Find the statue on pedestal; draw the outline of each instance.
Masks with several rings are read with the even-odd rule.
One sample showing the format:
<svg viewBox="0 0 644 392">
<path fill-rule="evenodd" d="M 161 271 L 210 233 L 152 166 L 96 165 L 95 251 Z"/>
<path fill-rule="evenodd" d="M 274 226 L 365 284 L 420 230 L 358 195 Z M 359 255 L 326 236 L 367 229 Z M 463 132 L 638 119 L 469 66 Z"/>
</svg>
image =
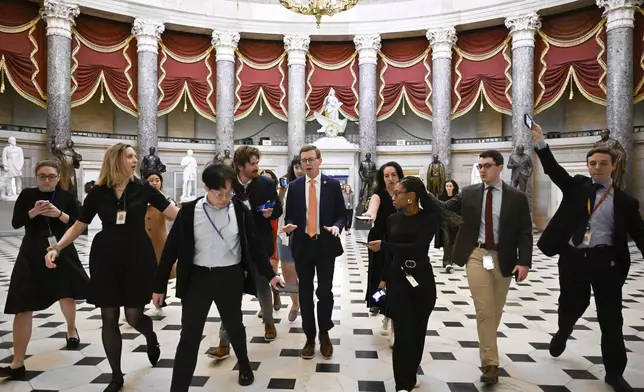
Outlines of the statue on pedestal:
<svg viewBox="0 0 644 392">
<path fill-rule="evenodd" d="M 5 181 L 5 195 L 9 198 L 15 198 L 22 191 L 22 171 L 24 164 L 24 156 L 22 148 L 17 146 L 17 143 L 15 137 L 9 137 L 8 140 L 9 145 L 4 148 L 2 154 L 2 164 L 5 172 L 3 176 Z"/>
<path fill-rule="evenodd" d="M 331 88 L 329 93 L 323 103 L 323 113 L 313 112 L 317 121 L 322 127 L 316 132 L 322 133 L 331 138 L 336 137 L 344 133 L 347 123 L 347 119 L 340 119 L 339 110 L 342 104 L 337 98 L 335 94 L 335 90 Z"/>
<path fill-rule="evenodd" d="M 433 160 L 430 164 L 427 171 L 427 190 L 431 193 L 437 197 L 440 197 L 444 191 L 446 180 L 446 172 L 444 164 L 439 160 L 439 156 L 436 154 L 433 155 Z"/>
<path fill-rule="evenodd" d="M 377 170 L 375 162 L 371 161 L 371 153 L 365 153 L 365 160 L 361 161 L 359 172 L 359 176 L 361 180 L 360 203 L 364 206 L 366 206 L 370 196 L 375 183 L 377 174 Z"/>
<path fill-rule="evenodd" d="M 520 189 L 522 192 L 526 192 L 527 186 L 533 173 L 533 164 L 530 156 L 525 153 L 525 147 L 522 145 L 518 145 L 514 153 L 510 157 L 506 166 L 511 170 L 511 185 L 516 188 Z"/>
<path fill-rule="evenodd" d="M 149 147 L 149 155 L 145 156 L 142 160 L 140 168 L 140 172 L 141 178 L 146 178 L 148 173 L 157 173 L 161 174 L 166 172 L 166 167 L 159 158 L 156 154 L 156 147 Z"/>
<path fill-rule="evenodd" d="M 52 142 L 51 151 L 59 162 L 60 166 L 60 176 L 59 185 L 61 189 L 69 191 L 78 199 L 78 195 L 76 169 L 80 169 L 80 163 L 83 159 L 81 155 L 74 150 L 74 143 L 71 139 L 66 142 L 64 147 L 56 144 L 54 139 Z"/>
<path fill-rule="evenodd" d="M 182 168 L 183 166 L 183 185 L 182 190 L 181 201 L 187 201 L 196 196 L 194 193 L 196 187 L 197 171 L 197 162 L 193 155 L 193 150 L 188 150 L 186 156 L 182 158 L 181 163 Z"/>
<path fill-rule="evenodd" d="M 600 134 L 601 139 L 594 144 L 593 148 L 602 147 L 607 147 L 613 149 L 617 155 L 617 159 L 615 163 L 616 169 L 612 172 L 613 185 L 623 190 L 625 186 L 624 177 L 626 170 L 626 152 L 617 139 L 610 138 L 610 129 L 603 129 Z"/>
<path fill-rule="evenodd" d="M 478 168 L 478 163 L 474 163 L 476 164 L 473 164 L 472 170 L 470 178 L 470 185 L 478 184 L 482 182 L 480 175 L 480 172 Z"/>
<path fill-rule="evenodd" d="M 224 165 L 232 167 L 233 163 L 233 161 L 229 154 L 231 153 L 230 149 L 225 149 L 223 153 L 224 155 L 225 156 L 221 157 L 219 152 L 215 157 L 214 162 L 223 164 Z"/>
</svg>

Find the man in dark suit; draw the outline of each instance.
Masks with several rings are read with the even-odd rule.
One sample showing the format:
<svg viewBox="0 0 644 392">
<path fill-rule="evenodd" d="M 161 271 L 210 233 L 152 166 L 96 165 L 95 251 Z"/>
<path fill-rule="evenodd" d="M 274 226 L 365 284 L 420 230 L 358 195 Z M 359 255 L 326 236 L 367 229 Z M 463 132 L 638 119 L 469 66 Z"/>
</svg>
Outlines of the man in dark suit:
<svg viewBox="0 0 644 392">
<path fill-rule="evenodd" d="M 282 215 L 283 210 L 281 202 L 278 198 L 276 184 L 270 179 L 259 175 L 259 163 L 261 155 L 259 150 L 252 146 L 241 146 L 235 152 L 233 158 L 234 167 L 237 175 L 233 182 L 233 190 L 236 198 L 246 205 L 252 213 L 260 242 L 266 255 L 270 258 L 274 251 L 275 244 L 272 227 L 269 221 L 277 219 Z M 255 275 L 257 296 L 260 306 L 260 315 L 263 319 L 265 331 L 264 339 L 269 342 L 275 340 L 277 333 L 273 317 L 273 295 L 266 279 L 252 270 Z M 209 356 L 220 361 L 230 356 L 230 342 L 224 327 L 220 325 L 219 337 L 220 341 L 218 346 L 207 351 Z M 265 207 L 268 202 L 274 203 L 273 207 Z"/>
<path fill-rule="evenodd" d="M 590 177 L 579 175 L 572 177 L 557 162 L 545 141 L 541 127 L 535 123 L 532 130 L 536 145 L 536 150 L 545 172 L 564 194 L 561 203 L 537 244 L 540 250 L 547 256 L 560 255 L 558 264 L 560 288 L 558 316 L 558 330 L 550 344 L 550 354 L 556 358 L 563 353 L 576 321 L 581 317 L 589 305 L 591 286 L 594 292 L 598 319 L 602 334 L 601 343 L 602 357 L 606 372 L 605 381 L 618 392 L 634 391 L 622 376 L 628 362 L 623 336 L 622 291 L 631 263 L 628 245 L 628 234 L 632 237 L 640 251 L 644 251 L 644 223 L 640 217 L 638 201 L 613 185 L 611 175 L 616 167 L 617 156 L 615 151 L 604 147 L 595 148 L 589 151 L 586 158 Z"/>
<path fill-rule="evenodd" d="M 307 341 L 300 355 L 305 359 L 312 359 L 315 354 L 315 342 L 316 330 L 313 299 L 314 277 L 317 269 L 318 283 L 316 293 L 318 300 L 317 314 L 319 331 L 320 351 L 323 357 L 327 359 L 333 355 L 333 349 L 328 332 L 333 327 L 332 314 L 334 302 L 332 288 L 335 258 L 343 254 L 343 249 L 339 236 L 346 223 L 346 211 L 340 183 L 331 177 L 321 174 L 320 167 L 322 161 L 319 149 L 312 145 L 303 146 L 300 152 L 301 162 L 306 174 L 289 184 L 285 220 L 286 226 L 281 230 L 290 234 L 292 245 L 292 252 L 299 281 L 299 296 L 302 325 Z"/>
<path fill-rule="evenodd" d="M 460 213 L 463 220 L 457 235 L 452 256 L 453 262 L 460 266 L 466 266 L 468 281 L 477 314 L 477 326 L 480 344 L 480 358 L 484 369 L 480 380 L 487 384 L 497 384 L 499 360 L 497 341 L 497 333 L 513 274 L 518 282 L 525 280 L 531 267 L 533 242 L 531 216 L 527 197 L 523 192 L 504 183 L 500 177 L 504 163 L 502 154 L 495 150 L 487 150 L 479 155 L 478 169 L 483 183 L 465 187 L 462 192 L 446 202 L 442 202 L 430 195 L 435 203 L 441 208 Z"/>
<path fill-rule="evenodd" d="M 230 167 L 220 164 L 214 164 L 205 168 L 202 176 L 207 195 L 192 202 L 183 204 L 167 239 L 157 272 L 153 301 L 155 305 L 161 305 L 173 264 L 177 261 L 177 274 L 176 295 L 182 302 L 181 337 L 177 348 L 170 392 L 187 392 L 192 381 L 205 322 L 212 303 L 216 304 L 237 356 L 239 368 L 238 383 L 243 386 L 253 384 L 254 377 L 247 354 L 246 335 L 242 319 L 241 303 L 244 292 L 255 295 L 255 275 L 250 270 L 257 270 L 275 289 L 284 283 L 274 272 L 262 247 L 257 245 L 258 237 L 252 213 L 237 199 L 233 198 L 232 184 L 235 174 Z"/>
</svg>

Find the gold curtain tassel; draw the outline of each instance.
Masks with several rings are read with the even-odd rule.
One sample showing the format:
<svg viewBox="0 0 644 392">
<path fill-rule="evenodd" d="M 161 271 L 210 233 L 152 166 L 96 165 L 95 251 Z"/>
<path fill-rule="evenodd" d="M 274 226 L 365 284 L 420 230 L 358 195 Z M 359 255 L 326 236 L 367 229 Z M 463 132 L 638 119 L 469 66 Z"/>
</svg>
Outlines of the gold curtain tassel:
<svg viewBox="0 0 644 392">
<path fill-rule="evenodd" d="M 183 112 L 187 112 L 187 106 L 188 100 L 187 89 L 188 88 L 184 89 L 184 101 Z"/>
<path fill-rule="evenodd" d="M 482 93 L 481 95 L 480 106 L 479 111 L 482 112 L 484 111 L 484 97 Z"/>
<path fill-rule="evenodd" d="M 401 100 L 402 110 L 402 115 L 405 116 L 406 116 L 405 101 L 404 99 Z"/>
<path fill-rule="evenodd" d="M 574 97 L 573 81 L 573 77 L 571 75 L 570 80 L 570 85 L 569 100 L 572 100 Z"/>
<path fill-rule="evenodd" d="M 260 95 L 259 102 L 260 107 L 259 110 L 259 116 L 262 116 L 263 114 L 263 108 L 261 96 Z"/>
<path fill-rule="evenodd" d="M 0 76 L 1 80 L 0 85 L 0 93 L 4 93 L 5 91 L 5 87 L 4 72 L 4 68 L 0 68 Z"/>
<path fill-rule="evenodd" d="M 100 103 L 102 104 L 104 101 L 104 88 L 103 83 L 104 83 L 101 79 L 100 86 L 101 93 L 100 96 Z"/>
</svg>

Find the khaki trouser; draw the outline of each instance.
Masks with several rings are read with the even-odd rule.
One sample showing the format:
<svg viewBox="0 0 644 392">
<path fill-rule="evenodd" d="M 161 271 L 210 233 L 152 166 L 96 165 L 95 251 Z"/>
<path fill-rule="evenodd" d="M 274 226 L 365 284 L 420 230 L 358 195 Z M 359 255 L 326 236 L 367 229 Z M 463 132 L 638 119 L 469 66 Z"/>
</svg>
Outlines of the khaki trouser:
<svg viewBox="0 0 644 392">
<path fill-rule="evenodd" d="M 489 271 L 483 268 L 483 257 L 486 251 L 477 247 L 471 254 L 466 266 L 467 279 L 474 303 L 477 317 L 477 326 L 480 350 L 480 357 L 482 366 L 499 366 L 499 358 L 497 340 L 497 331 L 501 320 L 506 299 L 512 278 L 503 276 L 500 270 L 498 259 L 498 254 L 495 250 L 489 252 L 494 261 L 494 269 Z"/>
</svg>

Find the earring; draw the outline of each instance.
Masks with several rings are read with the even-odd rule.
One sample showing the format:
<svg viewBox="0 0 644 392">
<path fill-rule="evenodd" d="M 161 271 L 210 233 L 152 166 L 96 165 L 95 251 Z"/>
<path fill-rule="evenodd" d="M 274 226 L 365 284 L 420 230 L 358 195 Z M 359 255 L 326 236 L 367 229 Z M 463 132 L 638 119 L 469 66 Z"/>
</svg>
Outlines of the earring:
<svg viewBox="0 0 644 392">
<path fill-rule="evenodd" d="M 411 204 L 412 202 L 411 198 L 410 200 L 409 198 L 407 201 L 408 204 Z"/>
</svg>

